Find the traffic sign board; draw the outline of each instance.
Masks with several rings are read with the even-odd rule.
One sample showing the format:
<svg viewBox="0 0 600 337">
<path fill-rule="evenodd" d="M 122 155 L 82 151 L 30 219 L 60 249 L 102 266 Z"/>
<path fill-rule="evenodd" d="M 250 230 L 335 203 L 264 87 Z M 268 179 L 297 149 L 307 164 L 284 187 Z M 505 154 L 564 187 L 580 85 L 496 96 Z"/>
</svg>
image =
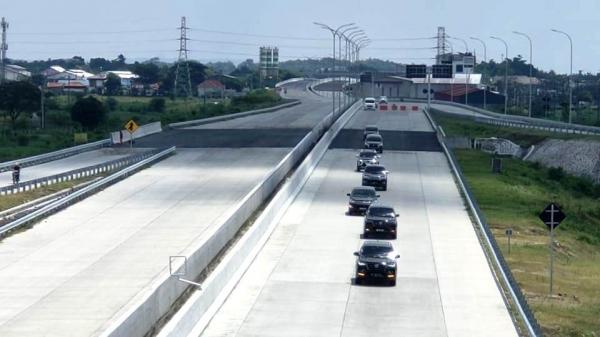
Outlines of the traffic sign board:
<svg viewBox="0 0 600 337">
<path fill-rule="evenodd" d="M 560 223 L 566 218 L 566 214 L 562 212 L 559 206 L 554 203 L 551 203 L 540 213 L 539 217 L 548 227 L 550 230 L 554 229 L 559 226 Z"/>
<path fill-rule="evenodd" d="M 133 120 L 129 120 L 125 125 L 125 129 L 130 133 L 134 133 L 139 127 Z"/>
</svg>

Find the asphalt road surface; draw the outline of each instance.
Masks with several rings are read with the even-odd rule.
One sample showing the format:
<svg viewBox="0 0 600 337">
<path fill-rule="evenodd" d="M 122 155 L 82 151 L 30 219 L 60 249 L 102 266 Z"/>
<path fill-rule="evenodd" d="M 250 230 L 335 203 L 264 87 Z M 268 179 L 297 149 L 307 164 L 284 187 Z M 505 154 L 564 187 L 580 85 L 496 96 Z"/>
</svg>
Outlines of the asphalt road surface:
<svg viewBox="0 0 600 337">
<path fill-rule="evenodd" d="M 76 155 L 33 166 L 23 167 L 21 170 L 21 176 L 20 178 L 21 182 L 53 175 L 73 170 L 98 164 L 128 156 L 140 151 L 136 149 L 132 150 L 125 148 L 121 149 L 105 148 L 81 153 Z M 0 172 L 0 187 L 12 185 L 12 171 Z"/>
<path fill-rule="evenodd" d="M 358 286 L 353 284 L 355 257 L 351 254 L 360 247 L 363 219 L 359 216 L 347 216 L 347 194 L 352 187 L 360 185 L 360 174 L 354 171 L 356 150 L 333 149 L 329 150 L 237 286 L 201 336 L 267 336 L 472 336 L 518 336 L 477 237 L 443 153 L 422 151 L 384 152 L 381 162 L 390 172 L 388 192 L 381 192 L 383 202 L 393 205 L 399 214 L 398 239 L 393 242 L 399 252 L 397 287 L 374 286 Z"/>
</svg>

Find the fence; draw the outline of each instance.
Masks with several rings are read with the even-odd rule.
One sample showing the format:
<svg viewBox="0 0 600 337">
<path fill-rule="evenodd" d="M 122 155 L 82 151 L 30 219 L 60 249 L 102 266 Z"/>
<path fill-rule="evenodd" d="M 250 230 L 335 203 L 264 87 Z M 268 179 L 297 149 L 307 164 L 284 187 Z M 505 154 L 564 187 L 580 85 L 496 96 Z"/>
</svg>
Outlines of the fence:
<svg viewBox="0 0 600 337">
<path fill-rule="evenodd" d="M 477 203 L 475 198 L 468 185 L 456 158 L 445 142 L 445 135 L 442 129 L 436 125 L 435 121 L 431 117 L 428 111 L 425 109 L 423 110 L 431 125 L 436 131 L 438 139 L 444 151 L 461 190 L 466 200 L 471 213 L 476 221 L 478 226 L 487 246 L 490 258 L 500 272 L 503 280 L 498 280 L 504 283 L 525 325 L 530 336 L 535 337 L 542 337 L 543 335 L 541 328 L 534 315 L 519 285 L 515 279 L 487 222 Z"/>
<path fill-rule="evenodd" d="M 40 217 L 49 215 L 78 201 L 85 198 L 90 195 L 136 172 L 146 166 L 155 162 L 163 159 L 175 152 L 176 148 L 172 147 L 167 149 L 152 151 L 154 154 L 146 153 L 140 155 L 146 155 L 144 159 L 122 170 L 100 180 L 59 200 L 41 208 L 0 228 L 0 236 L 14 229 L 38 219 Z"/>
<path fill-rule="evenodd" d="M 8 195 L 32 190 L 40 187 L 58 183 L 82 178 L 102 173 L 112 171 L 119 168 L 130 165 L 143 160 L 161 151 L 156 149 L 149 151 L 95 165 L 69 171 L 54 175 L 44 177 L 23 182 L 13 185 L 2 187 L 0 189 L 0 195 Z"/>
<path fill-rule="evenodd" d="M 6 162 L 0 163 L 0 172 L 4 172 L 12 169 L 13 166 L 18 163 L 22 167 L 26 167 L 36 165 L 47 162 L 89 151 L 95 149 L 109 146 L 111 143 L 110 139 L 107 139 L 99 141 L 76 146 L 60 150 L 39 155 Z"/>
</svg>

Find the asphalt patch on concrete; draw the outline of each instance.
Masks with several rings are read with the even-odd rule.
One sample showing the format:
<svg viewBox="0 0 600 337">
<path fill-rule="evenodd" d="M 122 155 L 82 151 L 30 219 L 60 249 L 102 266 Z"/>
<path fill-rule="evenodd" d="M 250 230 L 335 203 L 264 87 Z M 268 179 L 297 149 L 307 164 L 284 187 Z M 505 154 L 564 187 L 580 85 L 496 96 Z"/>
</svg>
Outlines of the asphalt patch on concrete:
<svg viewBox="0 0 600 337">
<path fill-rule="evenodd" d="M 180 148 L 246 148 L 253 147 L 276 148 L 288 148 L 296 146 L 300 141 L 304 137 L 311 131 L 307 129 L 276 129 L 271 128 L 267 129 L 188 129 L 166 130 L 160 133 L 150 135 L 135 141 L 135 147 L 159 147 L 176 146 Z M 121 146 L 128 146 L 126 143 Z"/>
<path fill-rule="evenodd" d="M 380 130 L 380 134 L 382 135 L 384 144 L 384 153 L 386 150 L 405 151 L 416 151 L 441 152 L 442 148 L 440 145 L 434 132 L 414 131 L 390 131 Z M 364 145 L 362 138 L 363 136 L 363 130 L 347 129 L 342 129 L 329 147 L 332 149 L 362 149 Z"/>
</svg>

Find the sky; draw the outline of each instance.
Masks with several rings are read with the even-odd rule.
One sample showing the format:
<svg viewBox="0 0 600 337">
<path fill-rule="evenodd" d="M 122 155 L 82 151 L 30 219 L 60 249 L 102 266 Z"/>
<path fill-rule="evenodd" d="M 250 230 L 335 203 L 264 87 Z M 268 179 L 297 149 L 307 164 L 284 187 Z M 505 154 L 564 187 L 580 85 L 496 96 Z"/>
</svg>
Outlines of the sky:
<svg viewBox="0 0 600 337">
<path fill-rule="evenodd" d="M 508 57 L 520 55 L 529 61 L 529 45 L 524 37 L 514 34 L 515 30 L 528 34 L 533 40 L 533 62 L 538 68 L 564 73 L 569 71 L 569 42 L 566 37 L 552 32 L 552 28 L 568 32 L 574 40 L 573 71 L 600 73 L 600 0 L 507 0 L 499 1 L 477 0 L 430 0 L 426 1 L 386 0 L 375 1 L 359 0 L 212 0 L 104 0 L 100 2 L 85 0 L 0 0 L 0 16 L 5 17 L 10 24 L 8 32 L 8 58 L 29 60 L 81 56 L 87 60 L 91 57 L 113 58 L 122 53 L 129 60 L 144 60 L 155 56 L 170 62 L 178 58 L 180 20 L 183 15 L 187 18 L 189 58 L 203 62 L 230 60 L 237 63 L 251 57 L 257 62 L 259 45 L 279 46 L 281 60 L 331 56 L 331 33 L 313 24 L 319 22 L 335 27 L 347 23 L 354 23 L 364 31 L 373 42 L 361 51 L 361 58 L 375 57 L 403 63 L 432 64 L 435 53 L 437 26 L 444 26 L 448 36 L 465 39 L 470 51 L 474 51 L 479 59 L 483 58 L 482 44 L 469 38 L 476 37 L 486 41 L 488 59 L 500 60 L 505 52 L 504 44 L 489 37 L 493 35 L 503 38 L 509 44 Z M 450 39 L 455 51 L 465 51 L 464 42 Z"/>
</svg>

